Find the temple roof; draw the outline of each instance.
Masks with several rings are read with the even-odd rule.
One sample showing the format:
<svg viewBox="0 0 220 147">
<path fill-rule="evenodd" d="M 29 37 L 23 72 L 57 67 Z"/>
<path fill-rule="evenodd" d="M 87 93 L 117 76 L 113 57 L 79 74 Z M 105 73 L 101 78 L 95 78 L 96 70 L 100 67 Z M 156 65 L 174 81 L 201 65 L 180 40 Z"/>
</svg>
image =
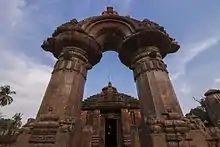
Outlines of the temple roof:
<svg viewBox="0 0 220 147">
<path fill-rule="evenodd" d="M 107 86 L 104 87 L 100 93 L 93 95 L 85 99 L 82 103 L 82 108 L 83 110 L 90 109 L 113 109 L 128 108 L 134 108 L 139 109 L 139 101 L 138 99 L 123 93 L 120 93 L 116 90 L 118 89 L 114 87 L 110 81 Z"/>
<path fill-rule="evenodd" d="M 205 92 L 204 96 L 207 96 L 215 94 L 220 94 L 220 90 L 218 89 L 210 89 L 206 92 Z"/>
</svg>

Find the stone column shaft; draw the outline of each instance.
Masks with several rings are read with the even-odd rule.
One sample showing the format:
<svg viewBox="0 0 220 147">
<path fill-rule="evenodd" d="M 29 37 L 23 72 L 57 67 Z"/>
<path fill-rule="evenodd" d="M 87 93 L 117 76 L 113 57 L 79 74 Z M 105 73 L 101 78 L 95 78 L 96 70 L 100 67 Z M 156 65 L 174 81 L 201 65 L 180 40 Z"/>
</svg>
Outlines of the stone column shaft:
<svg viewBox="0 0 220 147">
<path fill-rule="evenodd" d="M 100 135 L 101 121 L 101 117 L 100 110 L 96 109 L 98 110 L 94 110 L 93 113 L 93 131 L 92 142 L 92 146 L 97 147 L 95 146 L 99 147 L 100 145 Z"/>
<path fill-rule="evenodd" d="M 58 60 L 55 64 L 51 79 L 47 88 L 45 95 L 37 116 L 36 123 L 34 123 L 33 127 L 29 141 L 32 145 L 36 145 L 45 144 L 41 147 L 47 146 L 49 144 L 53 144 L 54 147 L 69 146 L 71 140 L 71 136 L 76 128 L 80 118 L 81 105 L 86 77 L 88 65 L 87 55 L 85 51 L 81 49 L 74 47 L 65 47 L 59 56 Z"/>
<path fill-rule="evenodd" d="M 123 142 L 125 146 L 129 146 L 130 144 L 130 137 L 131 133 L 130 128 L 131 124 L 130 119 L 130 115 L 128 109 L 122 109 L 121 112 L 122 131 L 123 135 L 122 134 L 123 138 Z"/>
<path fill-rule="evenodd" d="M 49 110 L 50 111 L 54 114 L 61 117 L 67 116 L 71 116 L 77 118 L 81 117 L 80 116 L 81 102 L 83 96 L 84 86 L 86 79 L 88 63 L 88 61 L 86 58 L 86 53 L 82 50 L 78 48 L 72 47 L 68 48 L 64 48 L 63 51 L 59 57 L 59 58 L 54 67 L 54 70 L 50 81 L 43 99 L 43 101 L 39 110 L 37 117 L 38 117 L 43 114 L 47 114 Z"/>
<path fill-rule="evenodd" d="M 167 71 L 166 66 L 162 60 L 161 56 L 159 52 L 159 49 L 155 47 L 149 46 L 150 47 L 141 48 L 136 55 L 133 60 L 132 64 L 132 68 L 134 73 L 134 77 L 136 82 L 138 94 L 140 101 L 141 107 L 141 111 L 143 119 L 146 119 L 146 117 L 151 116 L 158 117 L 162 117 L 162 113 L 168 111 L 168 110 L 179 114 L 182 115 L 182 112 L 176 96 L 174 91 Z"/>
</svg>

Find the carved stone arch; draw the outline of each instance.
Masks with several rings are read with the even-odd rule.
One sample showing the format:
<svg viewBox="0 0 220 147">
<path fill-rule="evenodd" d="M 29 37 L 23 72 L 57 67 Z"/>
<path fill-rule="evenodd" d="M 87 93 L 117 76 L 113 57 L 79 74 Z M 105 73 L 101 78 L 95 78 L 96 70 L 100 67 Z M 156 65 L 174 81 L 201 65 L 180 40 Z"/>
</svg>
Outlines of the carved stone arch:
<svg viewBox="0 0 220 147">
<path fill-rule="evenodd" d="M 119 47 L 125 38 L 133 34 L 136 30 L 138 26 L 137 27 L 137 23 L 138 21 L 127 17 L 115 16 L 101 16 L 97 17 L 89 18 L 83 21 L 82 28 L 89 36 L 91 36 L 97 40 L 101 46 L 103 52 L 105 51 L 112 50 L 118 52 Z"/>
</svg>

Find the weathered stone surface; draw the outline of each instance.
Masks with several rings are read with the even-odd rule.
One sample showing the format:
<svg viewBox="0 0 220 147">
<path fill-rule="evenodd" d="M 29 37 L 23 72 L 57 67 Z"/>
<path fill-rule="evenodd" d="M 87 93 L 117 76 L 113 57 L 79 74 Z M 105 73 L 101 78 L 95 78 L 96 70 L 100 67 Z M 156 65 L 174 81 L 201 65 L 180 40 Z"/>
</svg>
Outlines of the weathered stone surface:
<svg viewBox="0 0 220 147">
<path fill-rule="evenodd" d="M 21 130 L 16 142 L 11 144 L 7 144 L 7 146 L 18 147 L 103 147 L 107 146 L 106 137 L 106 127 L 109 120 L 114 120 L 116 128 L 117 140 L 115 146 L 138 147 L 220 147 L 220 131 L 214 128 L 205 128 L 203 123 L 193 116 L 184 117 L 169 77 L 167 69 L 163 59 L 167 54 L 176 52 L 180 47 L 176 41 L 170 37 L 163 27 L 147 19 L 140 21 L 127 16 L 120 16 L 112 7 L 108 7 L 100 16 L 96 16 L 85 19 L 79 22 L 75 19 L 65 23 L 58 27 L 51 36 L 42 45 L 43 49 L 52 53 L 58 60 L 55 65 L 52 75 L 36 118 L 36 120 L 27 123 Z M 119 93 L 115 87 L 110 83 L 102 89 L 101 93 L 92 96 L 86 100 L 82 101 L 83 94 L 88 70 L 98 63 L 101 59 L 102 53 L 109 50 L 113 50 L 118 52 L 121 62 L 132 70 L 134 74 L 134 79 L 136 83 L 139 100 L 125 94 Z M 217 124 L 220 118 L 219 113 L 214 110 L 219 110 L 219 95 L 210 90 L 206 95 L 209 115 L 212 115 L 213 124 Z M 0 143 L 0 146 L 5 145 Z"/>
<path fill-rule="evenodd" d="M 208 110 L 206 110 L 213 125 L 220 128 L 220 90 L 216 89 L 212 89 L 208 90 L 205 94 L 206 98 L 205 99 L 206 109 Z"/>
</svg>

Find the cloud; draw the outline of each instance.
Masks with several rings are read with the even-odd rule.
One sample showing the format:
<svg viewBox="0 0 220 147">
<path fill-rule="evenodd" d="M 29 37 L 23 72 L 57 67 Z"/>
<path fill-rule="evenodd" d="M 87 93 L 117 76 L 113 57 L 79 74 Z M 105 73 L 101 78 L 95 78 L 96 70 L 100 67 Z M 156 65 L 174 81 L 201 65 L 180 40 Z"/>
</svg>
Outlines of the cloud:
<svg viewBox="0 0 220 147">
<path fill-rule="evenodd" d="M 214 78 L 213 86 L 212 87 L 219 89 L 220 89 L 220 78 L 216 78 L 215 80 Z"/>
<path fill-rule="evenodd" d="M 1 22 L 5 23 L 5 22 L 9 23 L 9 25 L 13 27 L 14 26 L 22 19 L 23 15 L 23 10 L 22 10 L 26 5 L 26 1 L 24 0 L 9 0 L 5 1 L 4 0 L 0 1 L 0 8 L 1 6 L 0 12 L 0 16 Z"/>
<path fill-rule="evenodd" d="M 119 0 L 121 1 L 116 0 L 113 0 L 109 1 L 109 4 L 116 7 L 116 12 L 117 10 L 120 14 L 121 15 L 128 15 L 132 5 L 133 0 Z"/>
<path fill-rule="evenodd" d="M 220 78 L 218 78 L 213 81 L 216 83 L 220 83 Z"/>
<path fill-rule="evenodd" d="M 27 18 L 28 14 L 27 8 L 27 4 L 25 0 L 9 0 L 7 1 L 0 1 L 0 20 L 1 18 L 0 31 L 4 33 L 0 33 L 0 60 L 1 58 L 0 67 L 0 85 L 10 85 L 14 91 L 18 92 L 14 97 L 14 101 L 11 105 L 1 108 L 0 112 L 3 112 L 6 116 L 11 116 L 17 112 L 23 113 L 23 122 L 29 117 L 35 117 L 37 111 L 40 105 L 46 87 L 50 78 L 51 66 L 43 64 L 39 58 L 34 58 L 26 54 L 25 45 L 29 43 L 25 41 L 23 45 L 23 39 L 34 35 L 28 34 L 30 31 L 28 27 L 26 27 L 31 25 L 31 20 Z M 36 30 L 32 30 L 36 32 L 40 32 Z"/>
<path fill-rule="evenodd" d="M 15 112 L 19 112 L 23 113 L 24 118 L 22 119 L 25 120 L 29 117 L 31 117 L 35 116 L 38 109 L 40 105 L 45 90 L 50 78 L 52 70 L 50 66 L 45 65 L 38 63 L 33 59 L 29 57 L 28 57 L 24 54 L 16 52 L 12 52 L 6 49 L 1 49 L 1 53 L 0 56 L 1 60 L 0 65 L 0 79 L 1 83 L 0 84 L 3 85 L 7 84 L 11 86 L 13 90 L 14 90 L 18 93 L 14 96 L 14 102 L 10 105 L 3 108 L 2 109 L 5 114 L 10 116 L 14 114 Z"/>
<path fill-rule="evenodd" d="M 186 67 L 195 57 L 199 56 L 199 54 L 206 50 L 210 49 L 217 44 L 220 40 L 220 38 L 216 38 L 212 37 L 214 38 L 209 38 L 196 43 L 190 44 L 183 47 L 179 52 L 180 52 L 178 57 L 174 58 L 176 59 L 179 58 L 179 62 L 178 59 L 176 64 L 178 65 L 177 72 L 175 73 L 173 73 L 172 78 L 173 80 L 177 80 L 180 76 L 184 75 L 186 71 Z"/>
</svg>

